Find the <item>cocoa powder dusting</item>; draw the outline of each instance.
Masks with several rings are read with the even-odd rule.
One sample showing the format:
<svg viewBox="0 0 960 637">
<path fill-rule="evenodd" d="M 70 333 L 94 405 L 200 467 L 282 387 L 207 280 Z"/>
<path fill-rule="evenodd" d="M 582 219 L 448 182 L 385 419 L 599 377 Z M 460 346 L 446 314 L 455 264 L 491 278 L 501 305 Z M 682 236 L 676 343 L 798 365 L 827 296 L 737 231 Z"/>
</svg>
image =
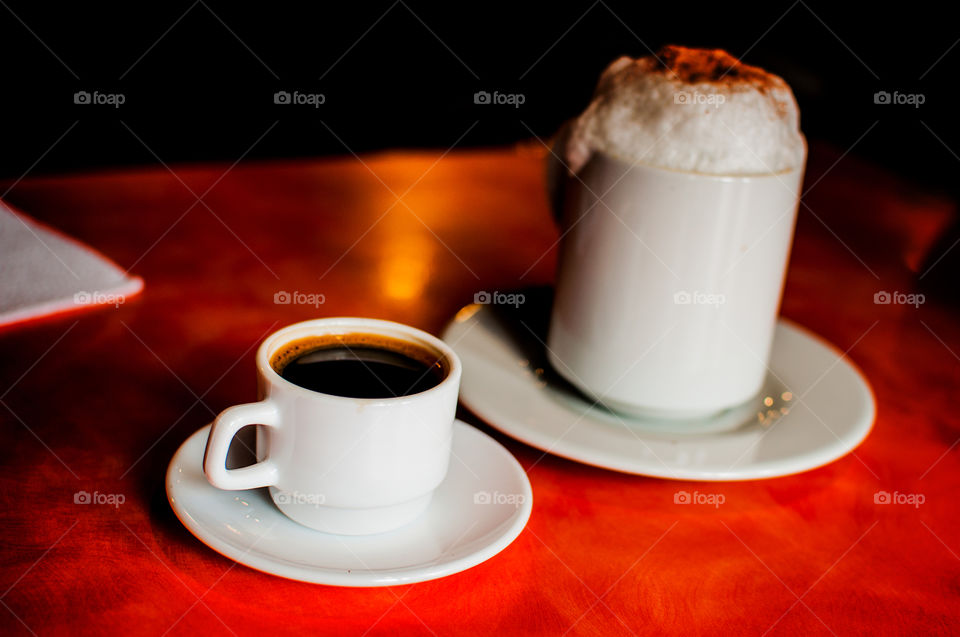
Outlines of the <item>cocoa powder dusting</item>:
<svg viewBox="0 0 960 637">
<path fill-rule="evenodd" d="M 655 56 L 655 70 L 660 70 L 688 84 L 705 83 L 725 85 L 750 84 L 761 90 L 784 87 L 784 82 L 780 78 L 757 67 L 744 64 L 722 49 L 695 49 L 672 45 L 667 45 L 660 49 Z"/>
</svg>

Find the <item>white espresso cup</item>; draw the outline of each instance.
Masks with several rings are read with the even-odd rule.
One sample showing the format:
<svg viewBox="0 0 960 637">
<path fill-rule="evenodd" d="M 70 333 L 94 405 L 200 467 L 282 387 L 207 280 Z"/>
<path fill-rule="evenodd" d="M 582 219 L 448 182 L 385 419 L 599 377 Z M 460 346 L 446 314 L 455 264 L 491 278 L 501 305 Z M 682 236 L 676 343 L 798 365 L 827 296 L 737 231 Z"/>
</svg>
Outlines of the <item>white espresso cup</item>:
<svg viewBox="0 0 960 637">
<path fill-rule="evenodd" d="M 576 177 L 566 177 L 563 186 L 563 239 L 547 345 L 549 360 L 556 371 L 581 390 L 615 411 L 651 418 L 700 418 L 745 402 L 758 393 L 765 378 L 796 216 L 803 169 L 754 176 L 719 176 L 670 170 L 624 161 L 597 151 Z"/>
<path fill-rule="evenodd" d="M 314 529 L 335 534 L 360 535 L 389 531 L 413 521 L 428 507 L 433 493 L 447 474 L 461 371 L 459 358 L 443 341 L 421 330 L 389 321 L 359 318 L 324 318 L 290 325 L 268 336 L 257 350 L 256 359 L 260 402 L 232 406 L 218 415 L 211 429 L 204 459 L 204 470 L 210 483 L 221 489 L 238 490 L 268 487 L 274 503 L 288 518 Z M 420 393 L 386 398 L 357 398 L 321 393 L 287 381 L 270 365 L 274 355 L 298 339 L 350 334 L 373 335 L 406 342 L 434 354 L 444 370 L 440 383 Z M 227 452 L 236 432 L 248 425 L 257 425 L 257 463 L 243 468 L 226 469 Z"/>
</svg>

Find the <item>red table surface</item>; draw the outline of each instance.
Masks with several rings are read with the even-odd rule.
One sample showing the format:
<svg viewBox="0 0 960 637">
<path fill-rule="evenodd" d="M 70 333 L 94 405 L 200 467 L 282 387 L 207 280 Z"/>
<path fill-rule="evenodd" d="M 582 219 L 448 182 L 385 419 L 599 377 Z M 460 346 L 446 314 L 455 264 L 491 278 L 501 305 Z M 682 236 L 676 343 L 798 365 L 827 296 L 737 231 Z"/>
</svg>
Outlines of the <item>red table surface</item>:
<svg viewBox="0 0 960 637">
<path fill-rule="evenodd" d="M 42 221 L 87 242 L 146 280 L 143 295 L 121 306 L 50 319 L 0 333 L 3 522 L 0 529 L 1 634 L 522 634 L 943 634 L 960 632 L 960 532 L 957 383 L 960 372 L 960 331 L 956 312 L 931 297 L 920 307 L 874 304 L 877 290 L 911 292 L 924 257 L 953 213 L 951 204 L 847 156 L 813 147 L 782 313 L 831 341 L 864 371 L 875 390 L 879 413 L 871 436 L 851 455 L 820 469 L 781 479 L 723 484 L 673 482 L 602 470 L 544 454 L 495 431 L 467 413 L 462 416 L 503 443 L 528 471 L 536 502 L 528 526 L 511 546 L 480 566 L 440 580 L 393 588 L 345 589 L 284 580 L 236 564 L 196 540 L 174 517 L 164 494 L 164 470 L 177 447 L 219 410 L 255 398 L 254 349 L 265 334 L 281 325 L 318 316 L 357 315 L 395 319 L 436 333 L 476 292 L 551 282 L 557 234 L 544 195 L 541 156 L 528 149 L 464 152 L 396 152 L 325 160 L 179 166 L 24 179 L 7 199 Z M 721 507 L 674 504 L 675 491 L 723 493 Z M 273 304 L 277 291 L 324 294 L 321 307 Z M 120 507 L 74 504 L 79 490 L 125 495 Z M 923 505 L 875 504 L 875 492 L 923 495 Z"/>
</svg>

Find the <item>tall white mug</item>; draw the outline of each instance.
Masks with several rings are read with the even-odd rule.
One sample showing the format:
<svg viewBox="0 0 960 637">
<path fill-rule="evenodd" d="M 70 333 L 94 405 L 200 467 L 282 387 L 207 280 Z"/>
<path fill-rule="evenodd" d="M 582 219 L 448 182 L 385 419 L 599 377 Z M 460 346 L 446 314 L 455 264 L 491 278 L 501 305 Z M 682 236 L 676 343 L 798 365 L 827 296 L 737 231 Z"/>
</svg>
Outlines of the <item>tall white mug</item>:
<svg viewBox="0 0 960 637">
<path fill-rule="evenodd" d="M 460 359 L 443 341 L 421 330 L 388 321 L 358 318 L 324 318 L 290 325 L 266 337 L 256 355 L 260 402 L 232 406 L 218 415 L 210 431 L 203 468 L 211 485 L 232 491 L 268 486 L 274 503 L 289 518 L 311 528 L 336 534 L 361 535 L 388 531 L 412 521 L 424 511 L 447 473 L 461 371 Z M 271 365 L 273 355 L 292 342 L 311 337 L 355 333 L 379 335 L 411 343 L 436 355 L 445 372 L 440 383 L 420 393 L 388 398 L 357 398 L 326 394 L 301 387 L 283 378 Z M 257 425 L 257 464 L 237 469 L 226 469 L 227 452 L 236 432 L 248 425 Z"/>
<path fill-rule="evenodd" d="M 548 358 L 557 372 L 587 394 L 614 410 L 637 416 L 680 419 L 702 417 L 745 402 L 759 392 L 764 381 L 795 222 L 803 169 L 758 176 L 717 176 L 669 170 L 624 161 L 597 152 L 576 177 L 567 177 L 564 185 L 561 253 L 548 338 Z"/>
</svg>

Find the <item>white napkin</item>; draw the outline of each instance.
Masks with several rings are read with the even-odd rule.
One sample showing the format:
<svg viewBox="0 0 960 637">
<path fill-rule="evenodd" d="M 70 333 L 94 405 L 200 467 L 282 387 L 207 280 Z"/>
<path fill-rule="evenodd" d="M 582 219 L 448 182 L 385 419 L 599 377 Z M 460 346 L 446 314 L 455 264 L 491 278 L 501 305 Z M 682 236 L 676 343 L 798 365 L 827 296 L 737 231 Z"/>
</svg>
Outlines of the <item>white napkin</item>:
<svg viewBox="0 0 960 637">
<path fill-rule="evenodd" d="M 143 288 L 143 279 L 127 275 L 121 268 L 98 253 L 93 248 L 47 227 L 0 202 L 0 327 L 52 314 L 101 305 L 120 305 Z"/>
</svg>

